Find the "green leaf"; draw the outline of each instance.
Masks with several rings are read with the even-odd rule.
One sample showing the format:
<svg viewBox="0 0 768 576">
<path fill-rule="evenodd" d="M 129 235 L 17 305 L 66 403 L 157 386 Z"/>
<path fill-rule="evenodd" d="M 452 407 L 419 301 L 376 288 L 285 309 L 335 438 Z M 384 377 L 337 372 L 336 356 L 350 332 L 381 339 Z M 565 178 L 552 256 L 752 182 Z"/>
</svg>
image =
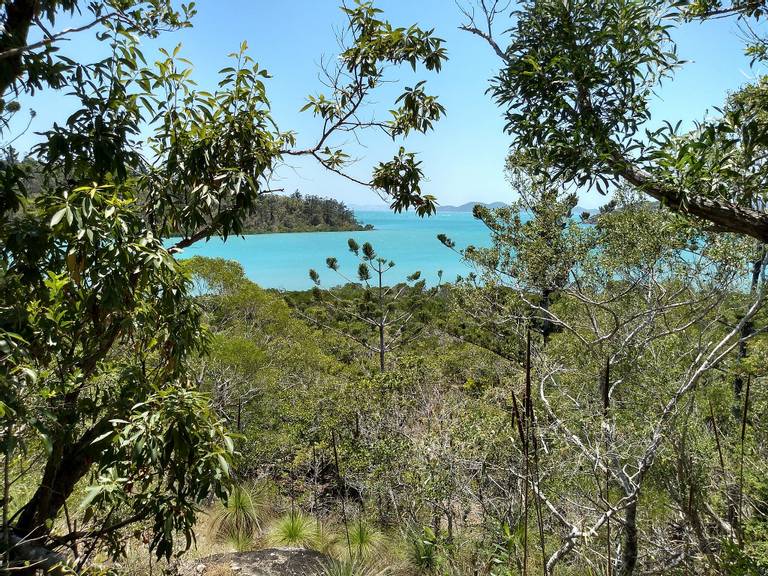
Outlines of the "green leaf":
<svg viewBox="0 0 768 576">
<path fill-rule="evenodd" d="M 66 206 L 55 212 L 50 221 L 50 227 L 56 226 L 63 218 L 67 214 L 68 206 Z"/>
</svg>

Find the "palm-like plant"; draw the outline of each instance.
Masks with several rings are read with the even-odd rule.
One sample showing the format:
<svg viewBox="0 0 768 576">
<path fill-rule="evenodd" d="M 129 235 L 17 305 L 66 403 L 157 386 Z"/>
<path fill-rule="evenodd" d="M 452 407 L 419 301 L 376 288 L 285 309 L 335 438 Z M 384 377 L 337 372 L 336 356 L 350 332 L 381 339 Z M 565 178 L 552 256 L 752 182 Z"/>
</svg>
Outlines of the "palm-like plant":
<svg viewBox="0 0 768 576">
<path fill-rule="evenodd" d="M 367 562 L 360 558 L 349 558 L 341 560 L 332 560 L 324 566 L 323 576 L 384 576 L 388 574 L 390 569 L 378 567 Z"/>
<path fill-rule="evenodd" d="M 270 531 L 269 538 L 270 542 L 275 545 L 290 547 L 311 548 L 317 536 L 317 530 L 314 520 L 300 511 L 293 511 L 288 514 L 278 519 Z"/>
<path fill-rule="evenodd" d="M 255 539 L 262 531 L 262 527 L 269 516 L 270 508 L 270 494 L 262 486 L 246 485 L 236 485 L 231 491 L 226 502 L 217 502 L 211 513 L 211 523 L 209 529 L 209 533 L 214 540 L 224 540 L 229 541 L 240 551 L 250 549 Z"/>
</svg>

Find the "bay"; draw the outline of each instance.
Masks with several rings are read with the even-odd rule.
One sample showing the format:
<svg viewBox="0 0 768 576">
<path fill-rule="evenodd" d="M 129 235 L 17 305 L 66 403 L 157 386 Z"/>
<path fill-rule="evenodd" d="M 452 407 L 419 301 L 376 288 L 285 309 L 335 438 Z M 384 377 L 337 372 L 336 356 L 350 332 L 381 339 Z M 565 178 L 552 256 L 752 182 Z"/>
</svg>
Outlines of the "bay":
<svg viewBox="0 0 768 576">
<path fill-rule="evenodd" d="M 347 239 L 353 237 L 360 245 L 370 241 L 379 256 L 395 262 L 395 267 L 385 275 L 387 284 L 397 283 L 417 270 L 430 286 L 438 283 L 438 270 L 443 270 L 443 281 L 453 282 L 457 275 L 466 275 L 472 270 L 457 253 L 444 246 L 436 237 L 443 232 L 456 243 L 456 249 L 462 249 L 469 245 L 487 246 L 491 243 L 488 229 L 469 212 L 442 212 L 427 218 L 420 218 L 412 213 L 399 214 L 383 211 L 355 211 L 358 221 L 375 226 L 371 231 L 261 234 L 230 238 L 226 241 L 217 238 L 188 247 L 179 257 L 184 258 L 199 256 L 224 258 L 238 261 L 243 267 L 248 278 L 265 288 L 288 290 L 306 290 L 314 286 L 307 273 L 310 268 L 318 270 L 323 287 L 344 284 L 346 280 L 327 268 L 325 262 L 331 256 L 338 258 L 341 272 L 356 281 L 356 273 L 359 262 L 348 250 Z"/>
</svg>

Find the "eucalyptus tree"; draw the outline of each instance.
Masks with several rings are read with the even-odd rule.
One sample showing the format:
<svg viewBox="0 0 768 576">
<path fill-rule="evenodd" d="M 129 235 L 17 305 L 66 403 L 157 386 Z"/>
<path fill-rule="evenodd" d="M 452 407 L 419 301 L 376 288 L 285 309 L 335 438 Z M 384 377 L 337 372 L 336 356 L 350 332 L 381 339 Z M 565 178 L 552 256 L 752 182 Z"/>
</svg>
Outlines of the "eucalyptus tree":
<svg viewBox="0 0 768 576">
<path fill-rule="evenodd" d="M 406 281 L 389 285 L 385 284 L 385 275 L 395 267 L 395 263 L 378 255 L 371 244 L 367 242 L 362 247 L 353 239 L 348 239 L 349 251 L 358 258 L 357 280 L 363 287 L 358 297 L 346 298 L 333 289 L 320 290 L 320 276 L 314 269 L 310 269 L 309 275 L 315 286 L 314 294 L 319 302 L 323 303 L 331 317 L 326 320 L 308 314 L 308 319 L 326 328 L 335 330 L 362 346 L 378 357 L 380 371 L 384 372 L 386 368 L 386 354 L 407 344 L 415 338 L 423 327 L 418 324 L 418 310 L 429 293 L 425 288 L 426 282 L 418 271 L 406 277 Z M 355 284 L 354 280 L 342 273 L 337 258 L 329 257 L 326 261 L 327 267 L 350 284 Z M 340 328 L 335 325 L 339 319 L 349 324 Z M 363 327 L 363 331 L 357 330 L 358 325 Z"/>
<path fill-rule="evenodd" d="M 270 191 L 269 178 L 287 155 L 306 155 L 346 178 L 349 158 L 335 142 L 339 135 L 371 128 L 384 130 L 394 138 L 429 130 L 445 111 L 420 83 L 404 90 L 389 119 L 361 119 L 358 113 L 387 78 L 387 68 L 404 64 L 438 72 L 447 55 L 442 41 L 427 29 L 393 27 L 369 1 L 344 8 L 347 24 L 329 94 L 310 96 L 306 109 L 322 119 L 323 128 L 314 146 L 298 149 L 294 132 L 280 130 L 271 117 L 266 82 L 270 75 L 253 62 L 244 43 L 211 92 L 201 89 L 192 81 L 192 67 L 177 48 L 161 52 L 153 65 L 140 50 L 141 39 L 191 25 L 195 5 L 178 5 L 170 0 L 14 1 L 0 4 L 0 88 L 3 105 L 3 137 L 10 140 L 9 123 L 26 94 L 42 90 L 62 90 L 80 106 L 67 120 L 50 127 L 32 153 L 39 162 L 40 191 L 30 194 L 23 164 L 3 163 L 0 199 L 0 294 L 1 413 L 4 446 L 3 557 L 4 565 L 28 560 L 39 546 L 50 565 L 52 548 L 68 550 L 83 564 L 103 540 L 119 551 L 125 530 L 138 522 L 150 523 L 150 546 L 159 556 L 172 554 L 178 533 L 186 537 L 180 548 L 191 545 L 197 504 L 210 493 L 226 491 L 234 445 L 189 376 L 190 359 L 207 350 L 210 341 L 187 277 L 174 255 L 198 241 L 240 233 L 259 196 Z M 434 211 L 434 199 L 420 190 L 421 168 L 416 156 L 399 147 L 393 159 L 378 164 L 364 185 L 390 197 L 394 211 L 413 207 L 422 216 Z M 63 39 L 92 30 L 109 55 L 94 62 L 81 62 L 65 54 Z M 30 481 L 37 470 L 31 497 L 24 500 L 13 481 L 20 470 L 23 481 Z M 74 13 L 85 19 L 83 25 L 57 31 L 54 26 Z M 87 496 L 77 507 L 79 495 L 87 487 Z"/>
<path fill-rule="evenodd" d="M 528 304 L 538 306 L 545 312 L 557 298 L 560 290 L 568 281 L 571 269 L 576 263 L 582 249 L 579 228 L 588 215 L 581 214 L 578 220 L 573 213 L 577 200 L 575 192 L 565 193 L 556 182 L 533 175 L 520 168 L 525 159 L 521 155 L 511 154 L 507 161 L 506 171 L 507 179 L 518 199 L 507 207 L 492 209 L 477 205 L 472 214 L 487 227 L 492 241 L 492 250 L 483 250 L 470 246 L 463 255 L 475 265 L 476 271 L 470 275 L 469 280 L 496 283 L 500 277 L 509 291 L 479 291 L 484 297 L 496 300 L 487 302 L 490 309 L 498 308 L 499 300 L 511 298 L 518 299 L 524 293 Z M 553 331 L 558 329 L 546 313 L 532 313 L 528 325 L 541 334 L 545 343 Z M 505 316 L 495 317 L 483 314 L 482 321 L 488 330 L 488 322 L 493 322 L 497 336 L 504 335 L 509 318 Z M 457 253 L 454 241 L 444 233 L 437 236 L 445 246 Z M 500 346 L 496 352 L 504 353 Z M 506 354 L 516 354 L 511 349 Z M 523 357 L 518 349 L 517 356 Z"/>
<path fill-rule="evenodd" d="M 704 0 L 673 2 L 666 0 L 644 0 L 637 2 L 614 0 L 561 2 L 545 0 L 526 0 L 511 8 L 509 2 L 482 0 L 462 6 L 466 19 L 462 28 L 487 42 L 499 59 L 500 69 L 489 89 L 504 113 L 513 148 L 532 154 L 531 170 L 554 169 L 557 177 L 584 187 L 593 186 L 603 193 L 620 184 L 630 184 L 665 205 L 668 209 L 688 214 L 719 230 L 741 233 L 763 242 L 768 241 L 768 215 L 765 210 L 765 155 L 768 130 L 765 120 L 765 99 L 752 99 L 749 106 L 739 105 L 738 98 L 711 104 L 723 108 L 719 114 L 702 119 L 693 130 L 682 132 L 676 118 L 651 118 L 651 102 L 657 93 L 664 94 L 664 84 L 684 63 L 678 58 L 672 33 L 687 23 L 725 17 L 735 20 L 744 33 L 746 53 L 756 62 L 765 62 L 767 52 L 764 31 L 765 6 L 763 2 Z M 761 89 L 761 81 L 745 89 L 747 93 Z"/>
<path fill-rule="evenodd" d="M 733 487 L 739 468 L 738 428 L 729 424 L 734 374 L 760 376 L 746 367 L 737 350 L 744 341 L 760 339 L 760 331 L 745 333 L 742 327 L 762 314 L 765 286 L 761 278 L 753 289 L 747 264 L 752 241 L 739 236 L 708 232 L 639 199 L 634 192 L 619 193 L 616 208 L 599 216 L 594 225 L 569 224 L 564 235 L 566 280 L 559 285 L 557 301 L 546 307 L 526 289 L 527 272 L 541 271 L 541 262 L 550 262 L 549 270 L 557 270 L 562 248 L 536 243 L 537 251 L 513 250 L 525 246 L 525 226 L 519 218 L 505 211 L 485 215 L 497 230 L 509 230 L 505 235 L 494 234 L 494 246 L 464 251 L 467 258 L 483 271 L 484 285 L 468 290 L 463 309 L 494 327 L 500 323 L 514 328 L 521 340 L 534 319 L 546 319 L 558 327 L 546 347 L 534 342 L 532 360 L 532 388 L 536 391 L 534 432 L 539 441 L 539 475 L 525 474 L 522 463 L 491 472 L 497 482 L 511 474 L 531 490 L 541 504 L 544 562 L 547 574 L 576 551 L 590 566 L 604 565 L 607 572 L 624 575 L 672 569 L 725 571 L 734 565 L 730 547 L 741 546 L 744 562 L 754 562 L 764 536 L 757 534 L 745 542 L 740 525 L 762 517 L 758 491 L 745 495 L 740 487 L 737 498 L 746 504 L 740 517 L 730 513 L 735 503 Z M 747 474 L 764 475 L 764 462 L 747 443 Z M 752 420 L 753 433 L 760 436 L 762 425 Z M 529 196 L 546 198 L 546 189 L 538 195 L 534 188 Z M 503 255 L 512 254 L 513 265 Z M 658 510 L 661 502 L 669 512 Z"/>
</svg>

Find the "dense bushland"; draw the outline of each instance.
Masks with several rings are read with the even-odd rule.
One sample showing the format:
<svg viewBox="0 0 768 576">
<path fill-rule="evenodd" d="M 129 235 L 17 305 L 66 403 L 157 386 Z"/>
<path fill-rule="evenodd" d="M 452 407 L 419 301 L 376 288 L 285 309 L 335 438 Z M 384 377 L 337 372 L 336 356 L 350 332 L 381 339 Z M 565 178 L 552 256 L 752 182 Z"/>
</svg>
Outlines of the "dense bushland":
<svg viewBox="0 0 768 576">
<path fill-rule="evenodd" d="M 494 230 L 495 246 L 463 253 L 477 266 L 478 275 L 419 294 L 421 329 L 408 347 L 389 351 L 383 372 L 378 354 L 361 343 L 367 324 L 339 307 L 339 315 L 311 293 L 283 295 L 261 291 L 243 278 L 238 264 L 194 259 L 187 266 L 207 281 L 224 270 L 235 284 L 202 297 L 213 318 L 228 318 L 214 332 L 222 347 L 206 362 L 245 357 L 240 342 L 268 350 L 279 341 L 297 348 L 283 368 L 274 351 L 260 354 L 276 378 L 268 381 L 246 376 L 270 374 L 265 365 L 250 373 L 229 360 L 228 390 L 218 389 L 222 377 L 201 378 L 218 397 L 234 399 L 220 405 L 224 418 L 237 422 L 245 437 L 237 443 L 250 478 L 268 478 L 287 501 L 336 530 L 344 554 L 344 532 L 359 522 L 375 525 L 406 559 L 412 547 L 420 548 L 409 561 L 399 562 L 390 549 L 372 557 L 396 571 L 515 574 L 527 567 L 528 573 L 645 573 L 737 573 L 737 565 L 752 574 L 765 570 L 764 447 L 764 347 L 761 279 L 752 285 L 754 245 L 736 236 L 710 235 L 626 192 L 616 195 L 616 209 L 603 212 L 591 226 L 570 217 L 573 199 L 527 190 L 520 205 L 477 213 Z M 356 302 L 363 313 L 368 287 L 352 284 L 330 290 L 332 302 Z M 251 329 L 260 318 L 283 318 L 285 341 L 275 336 L 273 322 Z M 255 312 L 262 305 L 236 306 L 261 301 L 283 311 Z M 521 208 L 535 213 L 533 221 L 519 218 Z M 300 322 L 319 314 L 324 324 Z M 260 401 L 244 408 L 241 399 L 254 397 Z M 739 339 L 748 323 L 749 337 Z"/>
</svg>

